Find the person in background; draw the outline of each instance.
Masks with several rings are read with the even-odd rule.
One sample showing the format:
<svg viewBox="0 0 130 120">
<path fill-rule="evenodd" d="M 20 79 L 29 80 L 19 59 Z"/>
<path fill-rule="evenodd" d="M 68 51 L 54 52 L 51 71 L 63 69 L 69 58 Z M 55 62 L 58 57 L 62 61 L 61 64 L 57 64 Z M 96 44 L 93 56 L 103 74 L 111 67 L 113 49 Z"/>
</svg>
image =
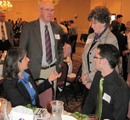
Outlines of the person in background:
<svg viewBox="0 0 130 120">
<path fill-rule="evenodd" d="M 130 51 L 130 21 L 127 21 L 126 25 L 126 29 L 123 34 L 125 38 L 125 50 L 123 52 L 123 77 L 126 82 L 127 79 L 127 73 L 128 75 L 127 71 L 128 67 L 127 69 L 128 63 L 128 59 Z"/>
<path fill-rule="evenodd" d="M 62 32 L 62 28 L 59 25 L 52 22 L 51 21 L 53 17 L 54 11 L 54 7 L 53 3 L 48 0 L 44 1 L 43 0 L 39 6 L 39 12 L 40 16 L 39 19 L 36 20 L 25 24 L 22 31 L 20 38 L 20 47 L 26 50 L 27 51 L 27 55 L 30 60 L 29 65 L 29 67 L 31 71 L 34 78 L 35 79 L 40 77 L 41 78 L 48 78 L 54 68 L 59 74 L 63 61 L 63 49 L 61 37 Z M 55 100 L 56 92 L 56 79 L 54 82 L 54 98 Z"/>
<path fill-rule="evenodd" d="M 62 29 L 62 33 L 64 36 L 64 34 L 68 35 L 68 31 L 66 26 L 65 25 L 63 21 L 61 21 L 59 25 L 60 25 Z"/>
<path fill-rule="evenodd" d="M 54 21 L 53 22 L 57 24 L 58 24 L 57 19 L 58 18 L 54 18 Z"/>
<path fill-rule="evenodd" d="M 75 53 L 76 49 L 76 43 L 78 35 L 78 30 L 77 26 L 72 19 L 71 21 L 70 19 L 69 24 L 69 31 L 68 35 L 69 33 L 69 38 L 72 45 L 72 53 Z"/>
<path fill-rule="evenodd" d="M 119 14 L 118 14 L 116 18 L 117 18 L 117 20 L 120 24 L 120 29 L 119 30 L 120 32 L 124 32 L 126 29 L 124 22 L 123 24 L 122 21 L 123 15 Z"/>
<path fill-rule="evenodd" d="M 123 65 L 124 65 L 124 58 L 123 51 L 126 50 L 126 44 L 124 35 L 122 33 L 121 34 L 119 30 L 120 28 L 120 24 L 117 20 L 113 20 L 115 21 L 112 21 L 111 26 L 111 32 L 116 36 L 118 43 L 120 54 L 120 58 L 119 71 L 121 72 L 119 72 L 121 75 L 122 77 L 122 72 L 124 74 L 126 70 L 125 69 Z"/>
<path fill-rule="evenodd" d="M 4 12 L 0 12 L 0 27 L 1 25 L 0 30 L 0 49 L 1 51 L 8 50 L 12 47 L 14 46 L 13 39 L 14 38 L 13 33 L 12 25 L 9 23 L 5 21 L 5 17 L 6 17 Z"/>
<path fill-rule="evenodd" d="M 88 34 L 90 34 L 94 32 L 93 28 L 91 27 L 93 26 L 90 26 L 88 32 Z"/>
<path fill-rule="evenodd" d="M 92 114 L 93 110 L 98 117 L 98 120 L 110 119 L 111 120 L 128 120 L 127 115 L 128 111 L 129 93 L 129 89 L 126 83 L 118 74 L 115 69 L 119 61 L 119 57 L 120 55 L 119 51 L 114 45 L 110 44 L 100 44 L 97 47 L 97 49 L 96 53 L 94 57 L 95 64 L 97 71 L 94 77 L 94 79 L 88 95 L 84 106 L 82 110 L 82 113 L 87 115 Z"/>
<path fill-rule="evenodd" d="M 39 107 L 39 94 L 41 93 L 52 86 L 50 82 L 58 78 L 62 74 L 54 74 L 54 70 L 51 74 L 48 79 L 44 80 L 45 81 L 38 85 L 37 86 L 33 78 L 31 73 L 28 68 L 28 65 L 29 59 L 25 50 L 20 48 L 11 48 L 7 53 L 4 64 L 3 68 L 4 84 L 4 90 L 6 99 L 10 101 L 13 108 L 14 107 L 20 105 L 27 106 L 25 105 L 30 104 L 33 106 Z"/>
</svg>

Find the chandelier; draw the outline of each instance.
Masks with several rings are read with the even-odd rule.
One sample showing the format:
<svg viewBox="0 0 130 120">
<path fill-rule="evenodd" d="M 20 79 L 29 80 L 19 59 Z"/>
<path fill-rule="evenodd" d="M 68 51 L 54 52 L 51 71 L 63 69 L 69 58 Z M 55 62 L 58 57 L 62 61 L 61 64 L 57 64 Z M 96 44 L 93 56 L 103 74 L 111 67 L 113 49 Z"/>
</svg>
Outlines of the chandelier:
<svg viewBox="0 0 130 120">
<path fill-rule="evenodd" d="M 48 0 L 50 1 L 55 5 L 57 5 L 59 2 L 59 0 Z M 38 4 L 39 4 L 43 1 L 47 1 L 45 0 L 38 0 Z"/>
<path fill-rule="evenodd" d="M 4 11 L 8 11 L 6 10 L 10 11 L 12 8 L 12 3 L 11 5 L 10 1 L 4 0 L 0 0 L 0 10 Z"/>
</svg>

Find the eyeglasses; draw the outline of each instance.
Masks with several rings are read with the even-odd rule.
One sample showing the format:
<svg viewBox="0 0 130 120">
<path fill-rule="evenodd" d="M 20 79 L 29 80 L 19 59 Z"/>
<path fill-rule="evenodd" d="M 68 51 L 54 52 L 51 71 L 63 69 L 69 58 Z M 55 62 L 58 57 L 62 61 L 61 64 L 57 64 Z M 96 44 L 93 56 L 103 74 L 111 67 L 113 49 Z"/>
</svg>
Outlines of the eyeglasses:
<svg viewBox="0 0 130 120">
<path fill-rule="evenodd" d="M 47 12 L 54 12 L 54 9 L 50 9 L 46 8 L 47 9 L 42 8 L 41 9 L 46 11 Z"/>
<path fill-rule="evenodd" d="M 104 59 L 102 57 L 98 57 L 94 56 L 93 58 L 96 59 Z"/>
</svg>

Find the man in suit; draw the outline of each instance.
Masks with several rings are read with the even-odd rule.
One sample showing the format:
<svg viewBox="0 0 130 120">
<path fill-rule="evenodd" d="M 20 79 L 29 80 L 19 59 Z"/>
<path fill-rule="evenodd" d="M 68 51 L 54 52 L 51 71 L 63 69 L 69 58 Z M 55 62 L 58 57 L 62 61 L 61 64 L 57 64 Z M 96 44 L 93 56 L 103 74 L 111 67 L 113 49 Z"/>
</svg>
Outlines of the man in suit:
<svg viewBox="0 0 130 120">
<path fill-rule="evenodd" d="M 126 28 L 124 23 L 122 23 L 122 21 L 123 15 L 119 14 L 117 16 L 117 20 L 120 24 L 120 30 L 118 31 L 123 32 L 125 32 Z"/>
<path fill-rule="evenodd" d="M 95 113 L 98 117 L 98 120 L 110 119 L 111 120 L 127 120 L 128 105 L 129 99 L 129 89 L 127 85 L 124 80 L 120 77 L 119 76 L 115 69 L 115 68 L 119 61 L 119 58 L 120 54 L 118 50 L 114 45 L 110 44 L 99 44 L 97 48 L 96 54 L 95 54 L 94 58 L 95 64 L 97 71 L 94 77 L 94 79 L 88 95 L 84 106 L 82 110 L 82 113 L 87 114 L 87 115 L 92 114 L 93 111 L 95 111 Z"/>
<path fill-rule="evenodd" d="M 14 36 L 12 28 L 12 25 L 9 23 L 5 21 L 5 17 L 6 17 L 4 12 L 0 12 L 0 50 L 2 51 L 10 49 L 11 46 L 14 46 L 13 40 Z"/>
<path fill-rule="evenodd" d="M 39 19 L 36 20 L 28 23 L 23 27 L 23 30 L 21 34 L 20 41 L 20 47 L 25 49 L 30 60 L 29 67 L 31 71 L 34 78 L 35 79 L 40 77 L 41 78 L 48 78 L 54 68 L 58 72 L 60 72 L 60 69 L 62 65 L 63 59 L 63 48 L 61 42 L 61 37 L 62 29 L 59 25 L 52 22 L 51 21 L 53 17 L 54 10 L 54 6 L 52 2 L 48 1 L 43 1 L 39 6 L 39 12 L 40 16 Z M 51 47 L 46 48 L 47 45 L 45 44 L 46 42 L 46 38 L 49 38 L 47 37 L 46 36 L 46 29 L 48 29 L 44 26 L 47 25 L 48 27 L 50 41 Z M 47 61 L 48 56 L 46 55 L 51 55 L 51 61 L 49 64 Z M 56 96 L 56 82 L 54 82 L 55 94 Z M 52 51 L 47 54 L 46 54 L 49 48 Z"/>
</svg>

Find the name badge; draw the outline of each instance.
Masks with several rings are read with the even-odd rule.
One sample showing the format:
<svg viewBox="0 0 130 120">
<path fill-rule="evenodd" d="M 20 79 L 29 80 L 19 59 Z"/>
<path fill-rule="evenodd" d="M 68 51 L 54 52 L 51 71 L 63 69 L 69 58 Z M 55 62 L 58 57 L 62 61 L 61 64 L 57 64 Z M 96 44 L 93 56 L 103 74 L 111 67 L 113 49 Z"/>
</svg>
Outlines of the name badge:
<svg viewBox="0 0 130 120">
<path fill-rule="evenodd" d="M 53 35 L 56 37 L 54 38 L 59 40 L 60 39 L 60 35 L 58 34 Z"/>
<path fill-rule="evenodd" d="M 91 43 L 93 39 L 87 39 L 86 44 L 87 44 Z"/>
<path fill-rule="evenodd" d="M 109 94 L 104 93 L 103 98 L 103 100 L 107 101 L 109 104 L 111 100 L 111 96 L 107 95 Z"/>
</svg>

